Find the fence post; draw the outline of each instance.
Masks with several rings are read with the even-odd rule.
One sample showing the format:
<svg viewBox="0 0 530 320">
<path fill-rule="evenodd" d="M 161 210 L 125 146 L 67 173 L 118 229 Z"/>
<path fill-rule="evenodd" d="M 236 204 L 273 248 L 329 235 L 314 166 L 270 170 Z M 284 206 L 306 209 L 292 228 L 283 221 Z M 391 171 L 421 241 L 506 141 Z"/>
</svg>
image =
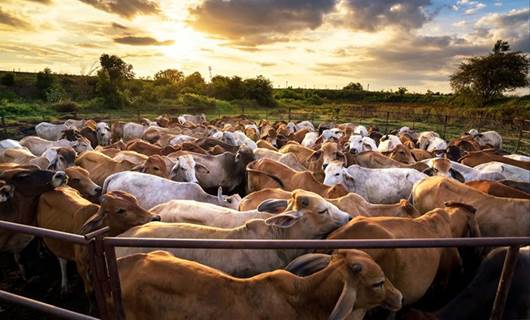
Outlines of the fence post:
<svg viewBox="0 0 530 320">
<path fill-rule="evenodd" d="M 140 110 L 137 110 L 137 121 L 139 124 L 141 120 L 140 119 Z"/>
<path fill-rule="evenodd" d="M 97 307 L 100 317 L 105 320 L 112 319 L 112 317 L 108 308 L 107 299 L 109 297 L 110 287 L 107 280 L 106 273 L 106 267 L 104 263 L 104 257 L 101 246 L 95 239 L 91 239 L 87 245 L 88 250 L 92 282 Z"/>
<path fill-rule="evenodd" d="M 292 121 L 291 120 L 291 110 L 292 112 L 291 107 L 289 107 L 288 110 L 288 122 Z"/>
<path fill-rule="evenodd" d="M 499 281 L 495 298 L 490 318 L 490 320 L 501 320 L 502 318 L 505 305 L 510 288 L 513 276 L 516 266 L 518 258 L 519 250 L 519 246 L 510 246 L 506 254 L 503 267 Z"/>
<path fill-rule="evenodd" d="M 7 139 L 7 126 L 5 121 L 5 117 L 3 115 L 1 118 L 1 122 L 3 129 L 4 134 Z"/>
<path fill-rule="evenodd" d="M 444 119 L 443 130 L 442 138 L 445 139 L 446 139 L 446 132 L 448 119 L 448 115 L 445 115 Z"/>
<path fill-rule="evenodd" d="M 517 153 L 519 149 L 521 141 L 521 140 L 523 137 L 523 133 L 525 126 L 524 127 L 525 121 L 523 120 L 525 119 L 521 120 L 521 124 L 520 126 L 518 138 L 515 150 L 514 149 L 514 153 Z"/>
<path fill-rule="evenodd" d="M 241 106 L 241 114 L 242 116 L 245 115 L 245 108 L 243 103 Z"/>
</svg>

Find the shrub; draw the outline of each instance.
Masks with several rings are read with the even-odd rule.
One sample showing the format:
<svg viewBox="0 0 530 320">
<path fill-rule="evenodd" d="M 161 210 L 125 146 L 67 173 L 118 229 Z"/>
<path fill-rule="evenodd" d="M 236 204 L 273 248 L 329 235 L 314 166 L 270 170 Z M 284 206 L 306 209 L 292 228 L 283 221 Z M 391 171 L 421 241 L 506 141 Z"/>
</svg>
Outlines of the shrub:
<svg viewBox="0 0 530 320">
<path fill-rule="evenodd" d="M 52 105 L 52 108 L 56 111 L 60 113 L 67 113 L 78 112 L 80 108 L 79 104 L 73 101 L 62 101 L 64 102 L 59 102 Z"/>
<path fill-rule="evenodd" d="M 182 104 L 186 106 L 196 107 L 201 108 L 215 107 L 216 103 L 215 99 L 210 98 L 205 96 L 189 93 L 186 93 L 181 96 Z"/>
<path fill-rule="evenodd" d="M 14 86 L 15 84 L 15 75 L 12 73 L 5 73 L 7 74 L 3 75 L 0 81 L 2 85 L 9 86 Z"/>
</svg>

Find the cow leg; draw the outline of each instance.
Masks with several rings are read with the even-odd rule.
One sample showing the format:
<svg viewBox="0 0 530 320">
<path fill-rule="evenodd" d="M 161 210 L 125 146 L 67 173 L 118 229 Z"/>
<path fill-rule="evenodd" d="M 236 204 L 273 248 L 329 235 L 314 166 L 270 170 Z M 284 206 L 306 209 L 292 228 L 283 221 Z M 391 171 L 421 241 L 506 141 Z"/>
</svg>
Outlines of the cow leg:
<svg viewBox="0 0 530 320">
<path fill-rule="evenodd" d="M 19 269 L 21 276 L 24 281 L 27 281 L 26 272 L 25 268 L 21 261 L 21 253 L 19 252 L 15 253 L 14 254 L 14 259 Z"/>
<path fill-rule="evenodd" d="M 65 297 L 70 293 L 70 289 L 68 281 L 67 266 L 67 260 L 62 258 L 58 257 L 58 259 L 61 271 L 61 289 L 60 293 L 61 297 Z"/>
</svg>

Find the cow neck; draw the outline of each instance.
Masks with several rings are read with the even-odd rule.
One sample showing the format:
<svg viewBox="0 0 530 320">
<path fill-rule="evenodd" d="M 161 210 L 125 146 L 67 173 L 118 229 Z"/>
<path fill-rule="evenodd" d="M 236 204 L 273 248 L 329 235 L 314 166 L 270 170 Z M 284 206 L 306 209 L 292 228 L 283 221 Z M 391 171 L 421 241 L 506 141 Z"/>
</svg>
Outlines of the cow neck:
<svg viewBox="0 0 530 320">
<path fill-rule="evenodd" d="M 39 196 L 24 196 L 17 192 L 15 192 L 14 197 L 0 205 L 1 212 L 11 212 L 15 219 L 13 222 L 19 223 L 27 225 L 35 225 L 36 212 Z"/>
<path fill-rule="evenodd" d="M 316 309 L 324 310 L 328 310 L 330 315 L 341 293 L 344 283 L 341 275 L 338 269 L 344 266 L 345 262 L 344 260 L 339 260 L 341 261 L 332 262 L 325 268 L 311 275 L 304 277 L 297 277 L 294 283 L 295 288 L 297 289 L 295 295 L 290 297 L 291 302 L 303 309 L 309 306 L 315 306 Z"/>
<path fill-rule="evenodd" d="M 451 220 L 449 214 L 442 209 L 437 209 L 440 210 L 435 213 L 426 216 L 424 215 L 420 217 L 415 219 L 415 221 L 419 222 L 428 227 L 438 236 L 451 236 Z M 447 234 L 446 230 L 449 230 L 449 234 Z"/>
</svg>

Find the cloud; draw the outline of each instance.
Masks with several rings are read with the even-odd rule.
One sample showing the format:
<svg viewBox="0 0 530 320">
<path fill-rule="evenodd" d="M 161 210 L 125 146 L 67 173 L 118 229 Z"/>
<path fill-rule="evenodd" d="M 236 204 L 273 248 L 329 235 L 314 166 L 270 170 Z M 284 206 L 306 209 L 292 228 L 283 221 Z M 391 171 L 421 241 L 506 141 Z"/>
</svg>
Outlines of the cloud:
<svg viewBox="0 0 530 320">
<path fill-rule="evenodd" d="M 78 0 L 84 3 L 88 4 L 98 9 L 111 13 L 119 15 L 126 18 L 131 18 L 137 15 L 156 15 L 160 13 L 160 9 L 157 3 L 150 0 Z"/>
<path fill-rule="evenodd" d="M 407 1 L 397 0 L 343 0 L 343 6 L 347 12 L 345 16 L 339 19 L 338 23 L 347 25 L 353 29 L 374 32 L 389 26 L 398 26 L 407 29 L 413 29 L 420 28 L 422 25 L 431 20 L 436 13 L 428 13 L 425 8 L 431 4 L 431 0 L 411 0 Z"/>
<path fill-rule="evenodd" d="M 48 5 L 52 4 L 52 0 L 25 0 L 27 1 L 34 2 L 46 5 Z"/>
<path fill-rule="evenodd" d="M 530 51 L 529 45 L 529 22 L 528 17 L 530 13 L 530 8 L 524 8 L 522 9 L 515 9 L 505 14 L 491 13 L 479 19 L 474 26 L 475 30 L 472 36 L 476 37 L 478 41 L 489 42 L 492 48 L 494 41 L 501 39 L 509 42 L 513 49 L 528 52 Z"/>
<path fill-rule="evenodd" d="M 464 11 L 464 12 L 466 15 L 470 15 L 474 14 L 481 9 L 485 8 L 487 6 L 483 3 L 474 1 L 472 1 L 468 3 L 472 6 Z"/>
<path fill-rule="evenodd" d="M 140 37 L 136 36 L 123 36 L 125 37 L 120 37 L 112 39 L 117 43 L 139 46 L 166 46 L 174 44 L 174 40 L 159 41 L 154 38 L 141 36 Z"/>
<path fill-rule="evenodd" d="M 279 0 L 234 0 L 230 1 L 222 0 L 206 0 L 197 6 L 189 9 L 190 18 L 187 22 L 190 26 L 197 30 L 240 45 L 249 46 L 288 40 L 287 34 L 297 30 L 315 29 L 322 25 L 324 15 L 335 9 L 335 0 L 293 0 L 289 1 Z"/>
<path fill-rule="evenodd" d="M 276 65 L 276 63 L 270 62 L 262 62 L 258 64 L 262 67 L 271 67 Z"/>
<path fill-rule="evenodd" d="M 2 10 L 1 6 L 0 9 L 0 24 L 3 24 L 11 27 L 23 29 L 29 29 L 31 28 L 31 24 L 23 19 L 12 14 L 8 12 Z"/>
</svg>

